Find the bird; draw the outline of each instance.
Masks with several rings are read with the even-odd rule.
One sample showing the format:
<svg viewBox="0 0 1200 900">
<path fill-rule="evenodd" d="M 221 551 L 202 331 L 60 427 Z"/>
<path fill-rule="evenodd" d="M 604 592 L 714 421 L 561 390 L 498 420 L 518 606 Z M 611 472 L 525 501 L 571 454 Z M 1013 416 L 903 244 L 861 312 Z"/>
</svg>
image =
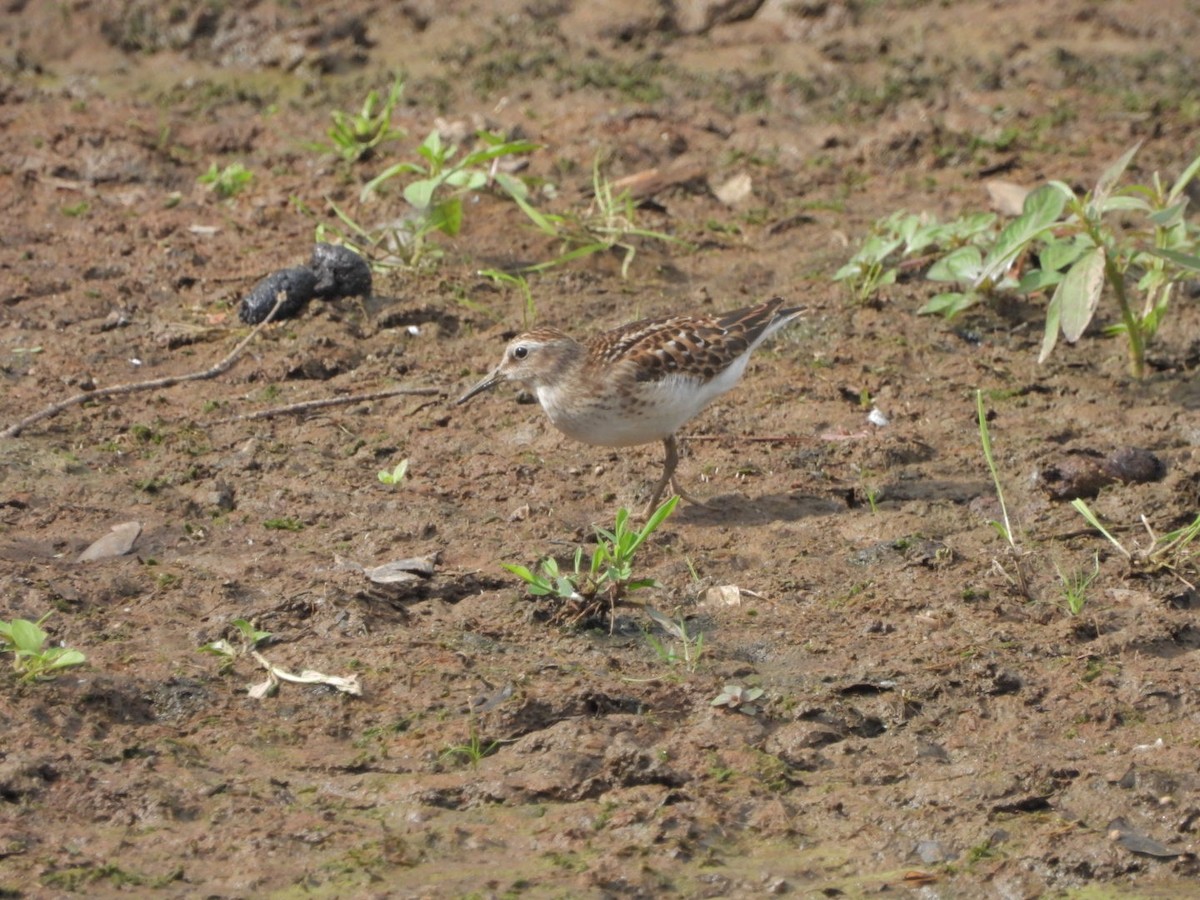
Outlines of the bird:
<svg viewBox="0 0 1200 900">
<path fill-rule="evenodd" d="M 686 314 L 645 318 L 619 326 L 582 343 L 555 328 L 538 328 L 511 339 L 495 369 L 456 400 L 459 406 L 504 382 L 516 382 L 530 389 L 555 428 L 572 439 L 597 446 L 622 447 L 662 441 L 666 453 L 661 477 L 651 493 L 645 516 L 651 515 L 668 484 L 682 498 L 698 505 L 705 505 L 684 491 L 675 477 L 678 463 L 677 430 L 740 381 L 752 352 L 771 335 L 806 312 L 803 306 L 785 307 L 783 298 L 777 297 L 762 303 L 714 315 Z"/>
</svg>

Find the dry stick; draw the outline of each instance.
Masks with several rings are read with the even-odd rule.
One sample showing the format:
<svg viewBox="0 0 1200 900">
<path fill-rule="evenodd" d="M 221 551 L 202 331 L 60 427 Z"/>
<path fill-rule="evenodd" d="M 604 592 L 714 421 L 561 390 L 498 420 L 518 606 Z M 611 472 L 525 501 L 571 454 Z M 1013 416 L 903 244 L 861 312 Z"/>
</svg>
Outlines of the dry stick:
<svg viewBox="0 0 1200 900">
<path fill-rule="evenodd" d="M 224 359 L 204 371 L 178 376 L 168 376 L 153 380 L 121 384 L 80 393 L 46 407 L 38 412 L 22 419 L 0 432 L 0 438 L 10 438 L 18 436 L 25 428 L 44 419 L 52 417 L 73 406 L 81 404 L 89 400 L 169 387 L 182 383 L 213 378 L 228 370 L 240 356 L 246 347 L 264 327 L 272 320 L 286 296 L 282 290 L 277 296 L 275 304 L 264 320 L 256 325 L 253 329 Z"/>
<path fill-rule="evenodd" d="M 395 388 L 386 390 L 362 394 L 297 402 L 284 406 L 242 414 L 214 421 L 210 424 L 216 425 L 267 418 L 283 415 L 299 413 L 340 405 L 371 401 L 401 395 L 433 396 L 445 394 L 439 388 Z"/>
</svg>

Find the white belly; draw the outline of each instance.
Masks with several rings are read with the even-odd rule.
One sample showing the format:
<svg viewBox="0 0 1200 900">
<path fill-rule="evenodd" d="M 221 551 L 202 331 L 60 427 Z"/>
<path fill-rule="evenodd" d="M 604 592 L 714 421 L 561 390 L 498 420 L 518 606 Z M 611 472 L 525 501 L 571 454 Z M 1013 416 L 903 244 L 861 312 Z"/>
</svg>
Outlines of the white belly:
<svg viewBox="0 0 1200 900">
<path fill-rule="evenodd" d="M 539 401 L 556 428 L 575 440 L 595 445 L 615 447 L 631 446 L 665 439 L 698 414 L 715 399 L 736 385 L 749 360 L 746 353 L 708 383 L 680 375 L 670 375 L 658 381 L 637 383 L 635 392 L 627 396 L 618 392 L 583 403 L 576 403 L 553 387 L 539 386 L 536 390 Z"/>
</svg>

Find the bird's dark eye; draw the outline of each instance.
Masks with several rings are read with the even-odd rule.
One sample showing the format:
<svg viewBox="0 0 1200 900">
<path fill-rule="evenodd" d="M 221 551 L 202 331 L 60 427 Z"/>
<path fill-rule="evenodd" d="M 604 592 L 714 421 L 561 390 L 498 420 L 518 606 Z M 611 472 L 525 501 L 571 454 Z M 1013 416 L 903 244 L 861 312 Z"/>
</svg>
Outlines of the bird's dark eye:
<svg viewBox="0 0 1200 900">
<path fill-rule="evenodd" d="M 524 346 L 519 346 L 513 349 L 513 357 L 518 360 L 522 360 L 526 358 L 528 354 L 528 348 Z"/>
</svg>

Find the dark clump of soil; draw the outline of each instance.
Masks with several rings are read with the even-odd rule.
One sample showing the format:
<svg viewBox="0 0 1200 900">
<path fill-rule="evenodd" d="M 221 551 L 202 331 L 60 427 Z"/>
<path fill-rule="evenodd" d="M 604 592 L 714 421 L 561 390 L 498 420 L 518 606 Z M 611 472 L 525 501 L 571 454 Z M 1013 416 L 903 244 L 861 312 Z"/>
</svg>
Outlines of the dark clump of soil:
<svg viewBox="0 0 1200 900">
<path fill-rule="evenodd" d="M 0 619 L 41 619 L 54 644 L 82 650 L 88 663 L 40 683 L 0 677 L 0 894 L 7 896 L 712 896 L 914 894 L 933 896 L 1186 895 L 1197 879 L 1200 632 L 1191 550 L 1152 551 L 1199 510 L 1195 296 L 1182 290 L 1163 319 L 1147 378 L 1131 381 L 1107 295 L 1088 334 L 1038 366 L 1044 306 L 980 306 L 953 322 L 915 315 L 933 291 L 909 274 L 864 303 L 830 280 L 881 217 L 900 210 L 946 217 L 989 209 L 992 182 L 1088 184 L 1138 140 L 1131 180 L 1174 179 L 1195 154 L 1198 15 L 1183 0 L 1043 3 L 338 3 L 199 4 L 194 11 L 138 0 L 87 0 L 70 4 L 10 3 L 0 22 L 0 429 L 77 394 L 67 406 L 0 437 Z M 680 479 L 707 505 L 682 504 L 638 552 L 631 575 L 658 583 L 630 594 L 675 625 L 628 604 L 569 628 L 503 566 L 588 560 L 619 508 L 640 509 L 662 466 L 661 444 L 619 451 L 577 444 L 553 430 L 531 396 L 503 388 L 460 408 L 451 404 L 532 321 L 582 337 L 647 315 L 733 310 L 775 295 L 809 312 L 754 355 L 741 384 L 682 429 Z M 362 188 L 394 164 L 455 166 L 485 131 L 538 144 L 536 152 L 489 160 L 425 232 L 403 195 L 413 167 L 364 195 Z M 264 309 L 317 242 L 357 245 L 376 268 L 329 250 L 343 295 L 267 324 L 229 367 L 216 368 Z M 391 139 L 346 157 L 334 151 L 331 113 L 386 98 L 398 72 L 405 78 Z M 609 249 L 559 241 L 533 225 L 502 187 L 519 176 L 535 209 L 625 235 Z M 979 443 L 975 391 L 983 391 L 1006 507 L 1002 509 Z M 196 179 L 236 163 L 254 176 L 227 199 Z M 635 199 L 603 212 L 592 167 Z M 1091 529 L 1067 500 L 1082 495 L 1122 549 Z M 136 537 L 130 550 L 82 552 L 109 533 Z M 334 290 L 308 268 L 304 298 Z M 1014 547 L 992 527 L 1009 517 Z"/>
</svg>

